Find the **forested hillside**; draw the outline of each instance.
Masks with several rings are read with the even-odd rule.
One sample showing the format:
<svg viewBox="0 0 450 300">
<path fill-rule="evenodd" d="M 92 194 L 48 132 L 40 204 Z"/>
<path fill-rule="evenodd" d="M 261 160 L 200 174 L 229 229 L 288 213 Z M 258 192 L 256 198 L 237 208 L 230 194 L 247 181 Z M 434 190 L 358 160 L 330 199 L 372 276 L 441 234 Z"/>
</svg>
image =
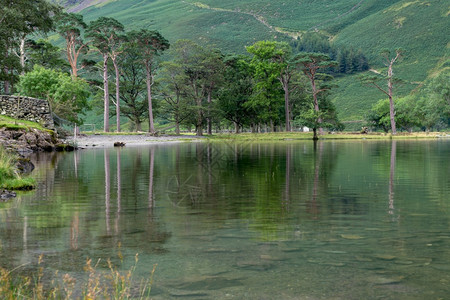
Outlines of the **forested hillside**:
<svg viewBox="0 0 450 300">
<path fill-rule="evenodd" d="M 359 130 L 363 129 L 390 131 L 439 130 L 450 127 L 450 72 L 448 35 L 450 7 L 446 1 L 400 1 L 382 2 L 373 0 L 333 1 L 289 1 L 279 2 L 261 1 L 125 0 L 0 0 L 0 92 L 48 99 L 61 126 L 88 123 L 103 124 L 103 131 L 121 131 L 121 122 L 126 130 L 157 132 L 156 126 L 175 128 L 175 132 L 195 129 L 198 135 L 205 131 L 231 129 L 258 132 L 311 128 L 315 134 L 325 128 L 332 130 Z M 114 117 L 116 125 L 108 127 Z"/>
<path fill-rule="evenodd" d="M 379 53 L 383 48 L 394 49 L 401 46 L 405 51 L 404 59 L 395 67 L 395 73 L 406 82 L 396 91 L 398 95 L 407 95 L 430 76 L 448 66 L 449 52 L 448 35 L 450 7 L 448 1 L 413 1 L 341 0 L 333 1 L 319 0 L 311 1 L 287 0 L 283 1 L 251 0 L 229 1 L 207 0 L 198 1 L 192 0 L 65 0 L 60 2 L 66 5 L 69 10 L 78 11 L 84 15 L 86 20 L 92 20 L 100 16 L 108 16 L 116 18 L 129 28 L 147 27 L 158 30 L 172 43 L 179 39 L 190 39 L 200 44 L 213 44 L 226 52 L 245 53 L 245 47 L 259 40 L 291 41 L 302 37 L 306 32 L 317 31 L 330 40 L 334 46 L 352 48 L 363 53 L 368 59 L 371 68 L 378 69 L 385 67 Z M 353 120 L 362 119 L 365 112 L 377 101 L 384 97 L 377 90 L 361 85 L 354 75 L 338 76 L 338 88 L 332 95 L 342 120 Z"/>
</svg>

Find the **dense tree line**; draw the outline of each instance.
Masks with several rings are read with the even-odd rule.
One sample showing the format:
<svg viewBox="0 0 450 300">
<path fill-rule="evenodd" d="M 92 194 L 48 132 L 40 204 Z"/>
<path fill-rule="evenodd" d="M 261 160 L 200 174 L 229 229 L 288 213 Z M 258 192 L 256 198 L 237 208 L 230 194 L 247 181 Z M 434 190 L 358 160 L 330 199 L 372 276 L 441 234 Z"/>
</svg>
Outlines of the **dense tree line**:
<svg viewBox="0 0 450 300">
<path fill-rule="evenodd" d="M 202 135 L 205 129 L 208 134 L 212 134 L 213 129 L 234 126 L 237 133 L 245 127 L 255 131 L 291 130 L 293 124 L 303 125 L 301 116 L 312 110 L 319 114 L 319 101 L 329 103 L 323 106 L 334 112 L 334 107 L 326 98 L 326 92 L 318 97 L 319 92 L 327 90 L 318 88 L 329 79 L 314 77 L 310 84 L 301 74 L 305 70 L 304 57 L 294 56 L 289 44 L 266 41 L 258 42 L 247 48 L 248 57 L 222 53 L 219 49 L 204 47 L 188 40 L 177 41 L 170 51 L 171 61 L 160 62 L 159 56 L 170 47 L 169 42 L 158 32 L 145 29 L 127 32 L 120 22 L 112 18 L 103 17 L 86 24 L 81 15 L 62 12 L 57 6 L 47 5 L 42 10 L 33 12 L 36 19 L 41 14 L 48 17 L 45 24 L 37 23 L 31 28 L 20 28 L 10 35 L 16 46 L 33 31 L 57 32 L 65 43 L 61 50 L 45 40 L 29 41 L 22 50 L 26 61 L 21 67 L 3 62 L 4 69 L 16 77 L 3 77 L 3 92 L 10 93 L 10 87 L 19 82 L 14 91 L 22 94 L 49 99 L 54 113 L 75 123 L 82 123 L 78 115 L 86 108 L 87 82 L 91 83 L 91 90 L 101 91 L 103 101 L 104 131 L 110 131 L 109 121 L 111 116 L 116 115 L 115 131 L 120 131 L 120 116 L 126 116 L 131 121 L 135 130 L 142 130 L 142 121 L 149 120 L 149 132 L 155 133 L 153 110 L 158 108 L 157 117 L 174 123 L 177 133 L 181 127 L 194 128 L 197 135 Z M 331 123 L 323 122 L 319 115 L 313 124 L 314 128 L 334 126 L 338 123 L 336 117 Z M 10 2 L 11 7 L 19 11 L 28 7 Z M 68 88 L 71 81 L 73 86 L 79 86 L 79 90 Z M 57 85 L 65 85 L 67 93 L 60 89 Z M 11 55 L 15 50 L 9 49 L 3 52 Z M 18 20 L 19 24 L 29 20 Z M 61 60 L 60 51 L 65 58 Z"/>
<path fill-rule="evenodd" d="M 216 48 L 201 45 L 189 40 L 179 40 L 171 45 L 159 32 L 147 29 L 127 31 L 123 24 L 112 18 L 102 17 L 86 24 L 81 15 L 65 12 L 43 0 L 38 0 L 36 6 L 29 6 L 28 2 L 0 0 L 3 5 L 0 20 L 0 46 L 0 93 L 15 93 L 48 99 L 54 113 L 62 119 L 78 124 L 82 123 L 81 115 L 88 109 L 95 108 L 103 113 L 104 131 L 110 131 L 109 118 L 116 117 L 115 131 L 121 131 L 121 116 L 128 119 L 132 130 L 141 131 L 143 122 L 148 121 L 148 131 L 156 134 L 155 121 L 172 124 L 178 134 L 181 128 L 194 129 L 197 135 L 212 134 L 213 130 L 234 128 L 235 133 L 245 129 L 253 132 L 291 130 L 305 126 L 314 129 L 314 139 L 323 128 L 338 130 L 343 128 L 337 117 L 336 110 L 328 96 L 334 85 L 332 74 L 357 72 L 368 69 L 367 59 L 361 53 L 335 47 L 316 33 L 307 34 L 293 46 L 285 42 L 260 41 L 246 48 L 248 55 L 238 55 L 222 52 Z M 436 105 L 449 105 L 445 93 L 445 80 L 439 79 L 439 84 L 433 81 L 428 87 L 435 100 L 421 100 L 414 104 L 422 109 L 405 109 L 409 117 L 413 110 L 417 116 L 414 126 L 430 128 L 445 121 L 446 110 L 432 111 Z M 389 125 L 380 117 L 385 105 L 377 104 L 367 117 L 371 126 L 390 129 L 395 133 L 394 117 L 400 119 L 403 100 L 399 102 L 397 112 L 394 111 L 392 67 L 397 57 L 391 63 L 386 78 L 367 76 L 363 81 L 374 85 L 386 93 L 390 100 Z M 45 39 L 28 40 L 31 32 L 35 38 L 40 33 L 54 32 L 60 36 L 64 46 L 60 49 Z M 388 78 L 388 91 L 383 90 L 375 80 Z M 427 123 L 420 121 L 425 115 L 433 120 Z M 391 59 L 386 53 L 387 62 Z"/>
<path fill-rule="evenodd" d="M 350 74 L 369 70 L 369 65 L 368 60 L 360 49 L 356 50 L 354 48 L 345 46 L 332 44 L 329 39 L 329 38 L 317 32 L 306 32 L 299 38 L 291 43 L 294 49 L 299 52 L 315 52 L 327 54 L 333 60 L 337 62 L 336 65 L 329 69 L 328 72 L 335 74 Z"/>
<path fill-rule="evenodd" d="M 53 28 L 53 20 L 52 16 L 59 11 L 59 8 L 43 0 L 39 1 L 17 0 L 0 0 L 0 81 L 3 83 L 1 87 L 4 92 L 8 93 L 13 90 L 14 84 L 18 79 L 18 75 L 25 71 L 25 65 L 26 61 L 25 50 L 26 39 L 29 34 L 38 31 L 45 33 L 49 31 Z"/>
</svg>

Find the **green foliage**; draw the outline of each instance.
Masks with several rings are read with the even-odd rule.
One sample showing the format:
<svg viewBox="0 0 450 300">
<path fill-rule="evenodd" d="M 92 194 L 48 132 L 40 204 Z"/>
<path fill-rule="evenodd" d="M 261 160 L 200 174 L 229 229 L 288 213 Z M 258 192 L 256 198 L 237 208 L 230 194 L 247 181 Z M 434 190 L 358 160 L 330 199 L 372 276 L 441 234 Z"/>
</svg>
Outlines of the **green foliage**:
<svg viewBox="0 0 450 300">
<path fill-rule="evenodd" d="M 334 105 L 325 97 L 322 97 L 319 102 L 321 109 L 320 111 L 316 111 L 312 103 L 309 104 L 309 106 L 305 106 L 299 111 L 294 120 L 294 124 L 301 127 L 305 126 L 311 128 L 329 128 L 327 129 L 342 131 L 344 128 L 344 126 L 338 119 Z M 317 120 L 321 120 L 320 122 Z"/>
<path fill-rule="evenodd" d="M 427 120 L 422 120 L 416 111 L 419 109 L 420 102 L 418 104 L 416 97 L 410 96 L 395 99 L 395 117 L 396 125 L 402 130 L 411 132 L 413 128 L 421 127 Z M 389 99 L 386 98 L 377 102 L 368 113 L 366 117 L 369 126 L 376 130 L 376 129 L 380 129 L 387 133 L 391 127 L 390 122 L 389 103 Z"/>
<path fill-rule="evenodd" d="M 36 184 L 36 182 L 34 178 L 28 177 L 23 178 L 21 177 L 17 177 L 19 178 L 8 179 L 4 180 L 1 184 L 1 187 L 10 190 L 31 190 L 35 188 Z"/>
<path fill-rule="evenodd" d="M 73 42 L 78 45 L 82 43 L 81 38 L 81 30 L 87 29 L 87 24 L 83 21 L 83 16 L 79 14 L 63 12 L 55 16 L 56 26 L 56 31 L 65 39 L 73 39 Z"/>
<path fill-rule="evenodd" d="M 448 127 L 450 122 L 449 82 L 450 76 L 448 71 L 444 71 L 437 77 L 427 82 L 424 87 L 415 94 L 400 98 L 395 99 L 395 108 L 396 106 L 395 119 L 397 124 L 402 130 L 410 131 L 414 128 L 418 129 L 422 128 L 428 130 L 435 129 L 439 130 Z M 389 111 L 389 99 L 383 99 L 374 104 L 366 116 L 369 125 L 376 129 L 381 129 L 386 132 L 390 130 Z"/>
<path fill-rule="evenodd" d="M 83 79 L 75 78 L 61 72 L 52 70 L 36 65 L 33 70 L 20 77 L 20 81 L 18 85 L 18 92 L 22 95 L 44 99 L 49 101 L 52 111 L 61 118 L 65 119 L 71 122 L 79 123 L 83 122 L 79 119 L 78 114 L 82 114 L 87 107 L 87 100 L 90 94 L 88 85 Z"/>
<path fill-rule="evenodd" d="M 386 98 L 377 102 L 377 103 L 373 105 L 371 110 L 367 114 L 366 118 L 372 128 L 378 129 L 382 129 L 385 133 L 389 132 L 390 127 L 389 108 L 389 99 Z"/>
<path fill-rule="evenodd" d="M 183 119 L 184 124 L 194 125 L 196 129 L 197 135 L 202 135 L 203 125 L 208 123 L 208 131 L 209 131 L 213 116 L 213 99 L 220 81 L 224 67 L 222 59 L 222 53 L 217 49 L 210 47 L 202 47 L 194 42 L 187 40 L 178 40 L 172 48 L 172 55 L 176 58 L 170 63 L 165 64 L 165 76 L 168 80 L 168 84 L 163 89 L 164 96 L 167 104 L 166 109 L 178 111 L 181 106 L 188 107 L 188 113 L 183 116 L 176 114 Z M 173 88 L 171 93 L 167 88 L 169 86 Z"/>
<path fill-rule="evenodd" d="M 310 52 L 305 52 L 297 54 L 294 58 L 294 62 L 301 67 L 304 73 L 310 76 L 314 76 L 319 73 L 316 72 L 320 69 L 326 69 L 335 66 L 337 63 L 330 58 L 327 54 Z"/>
<path fill-rule="evenodd" d="M 369 70 L 369 65 L 367 59 L 361 50 L 356 50 L 351 47 L 338 46 L 330 42 L 330 40 L 324 35 L 317 32 L 307 32 L 302 35 L 300 39 L 291 42 L 293 48 L 300 52 L 315 52 L 327 54 L 333 60 L 337 61 L 337 65 L 328 71 L 335 74 L 343 73 L 346 74 L 350 74 L 362 71 Z"/>
<path fill-rule="evenodd" d="M 447 128 L 450 126 L 450 71 L 446 70 L 439 75 L 428 82 L 428 83 L 419 94 L 416 106 L 414 112 L 422 122 L 421 123 L 427 130 Z"/>
<path fill-rule="evenodd" d="M 38 39 L 37 41 L 31 40 L 28 41 L 29 51 L 28 50 L 29 59 L 28 63 L 31 67 L 31 69 L 35 65 L 39 65 L 49 69 L 53 69 L 61 71 L 67 71 L 69 66 L 61 57 L 61 49 L 46 40 L 42 39 Z"/>
<path fill-rule="evenodd" d="M 251 125 L 251 119 L 252 115 L 251 110 L 248 109 L 246 103 L 248 103 L 253 92 L 253 73 L 250 67 L 250 59 L 246 56 L 229 56 L 225 58 L 224 83 L 218 93 L 218 107 L 221 111 L 223 117 L 227 120 L 236 124 L 235 130 L 239 132 L 239 127 L 243 127 L 245 125 Z"/>
<path fill-rule="evenodd" d="M 254 55 L 249 66 L 254 72 L 253 76 L 256 81 L 254 92 L 245 105 L 256 112 L 260 122 L 269 122 L 279 124 L 282 119 L 280 113 L 283 109 L 282 87 L 280 83 L 280 75 L 288 66 L 288 62 L 291 52 L 291 47 L 286 43 L 282 43 L 271 41 L 260 41 L 246 48 L 249 53 Z"/>
<path fill-rule="evenodd" d="M 338 62 L 340 71 L 351 72 L 355 67 L 356 60 L 347 58 L 357 57 L 362 53 L 372 67 L 377 68 L 384 67 L 379 55 L 381 49 L 402 46 L 407 47 L 408 54 L 398 66 L 396 74 L 409 82 L 423 82 L 427 76 L 427 72 L 435 67 L 448 53 L 448 39 L 446 30 L 448 21 L 448 10 L 440 1 L 417 2 L 404 0 L 386 1 L 367 0 L 362 2 L 358 0 L 346 1 L 298 1 L 290 0 L 278 2 L 266 0 L 225 1 L 211 0 L 190 0 L 183 2 L 172 0 L 149 1 L 131 0 L 111 1 L 100 7 L 90 7 L 82 12 L 86 19 L 92 20 L 107 15 L 116 18 L 132 29 L 147 27 L 158 29 L 169 40 L 190 39 L 202 45 L 214 44 L 223 51 L 241 54 L 246 52 L 244 46 L 252 45 L 259 40 L 292 41 L 291 37 L 275 30 L 287 32 L 295 38 L 317 36 L 313 31 L 319 31 L 321 36 L 327 36 L 327 41 L 321 37 L 324 46 L 328 41 L 332 47 L 341 50 L 341 56 L 331 57 Z M 369 90 L 358 86 L 354 77 L 346 75 L 336 79 L 341 88 L 336 89 L 332 97 L 341 118 L 347 120 L 359 120 L 380 97 L 376 90 Z M 397 89 L 397 96 L 401 97 L 410 93 L 416 86 L 406 84 Z M 263 24 L 255 16 L 266 22 L 270 27 Z M 316 51 L 320 49 L 310 49 Z"/>
<path fill-rule="evenodd" d="M 14 155 L 10 154 L 4 150 L 4 148 L 0 146 L 0 182 L 4 182 L 4 180 L 11 178 L 14 176 L 15 166 L 15 159 L 16 159 Z"/>
<path fill-rule="evenodd" d="M 136 43 L 130 43 L 126 46 L 127 50 L 119 57 L 119 63 L 121 71 L 120 74 L 120 91 L 121 113 L 129 119 L 132 123 L 132 130 L 141 131 L 142 129 L 142 124 L 148 112 L 148 103 L 145 96 L 146 86 L 145 81 L 146 75 L 142 60 L 141 50 Z"/>
<path fill-rule="evenodd" d="M 22 0 L 13 1 L 9 0 L 0 0 L 0 80 L 3 84 L 0 87 L 0 92 L 11 92 L 10 88 L 18 79 L 18 74 L 22 71 L 23 67 L 19 59 L 18 50 L 21 41 L 25 40 L 27 35 L 38 32 L 47 32 L 51 30 L 53 26 L 53 22 L 52 15 L 59 11 L 58 7 L 44 0 L 38 0 L 34 1 Z"/>
<path fill-rule="evenodd" d="M 119 47 L 120 38 L 120 34 L 124 31 L 124 25 L 117 20 L 113 18 L 107 17 L 100 17 L 90 23 L 86 31 L 86 36 L 90 39 L 93 46 L 102 54 L 109 53 L 116 48 Z"/>
<path fill-rule="evenodd" d="M 152 100 L 152 87 L 154 83 L 154 79 L 155 72 L 158 67 L 157 57 L 161 55 L 165 50 L 169 49 L 170 45 L 169 43 L 159 32 L 146 29 L 142 29 L 139 31 L 130 31 L 125 37 L 126 42 L 121 51 L 134 50 L 136 61 L 144 71 L 145 77 L 145 82 L 147 89 L 147 98 L 149 121 L 149 131 L 153 133 L 154 132 L 153 109 L 154 104 Z M 134 112 L 134 123 L 140 128 L 140 116 Z M 117 73 L 118 72 L 116 62 L 114 64 Z M 114 56 L 111 56 L 114 62 Z M 133 103 L 137 103 L 134 100 Z"/>
<path fill-rule="evenodd" d="M 175 122 L 176 132 L 179 135 L 180 124 L 191 116 L 191 112 L 189 103 L 184 95 L 183 87 L 182 83 L 186 81 L 187 78 L 183 68 L 179 63 L 170 61 L 162 63 L 162 70 L 158 79 L 165 84 L 160 85 L 159 92 L 163 100 L 162 103 L 162 112 L 161 117 L 170 122 Z"/>
<path fill-rule="evenodd" d="M 157 31 L 145 29 L 141 29 L 140 31 L 132 31 L 128 33 L 129 38 L 130 42 L 136 44 L 141 50 L 142 59 L 146 62 L 151 63 L 155 57 L 160 55 L 170 47 L 170 42 L 166 39 Z"/>
<path fill-rule="evenodd" d="M 87 54 L 88 49 L 88 45 L 83 41 L 82 35 L 82 31 L 87 29 L 87 25 L 83 19 L 82 15 L 71 13 L 67 13 L 63 12 L 55 16 L 56 24 L 56 30 L 59 35 L 65 40 L 65 48 L 66 56 L 72 72 L 73 76 L 77 77 L 78 67 L 78 63 L 80 54 Z"/>
</svg>

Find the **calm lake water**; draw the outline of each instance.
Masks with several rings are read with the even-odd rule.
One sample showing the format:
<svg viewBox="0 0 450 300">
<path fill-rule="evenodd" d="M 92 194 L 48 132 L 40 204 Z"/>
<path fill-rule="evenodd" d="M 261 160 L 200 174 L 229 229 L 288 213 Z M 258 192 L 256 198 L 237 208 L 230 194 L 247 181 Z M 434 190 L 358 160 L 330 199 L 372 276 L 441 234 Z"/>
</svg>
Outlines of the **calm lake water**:
<svg viewBox="0 0 450 300">
<path fill-rule="evenodd" d="M 32 158 L 37 167 L 33 174 L 39 183 L 37 190 L 0 205 L 0 265 L 9 269 L 24 265 L 21 269 L 30 270 L 36 267 L 39 255 L 43 254 L 46 274 L 68 273 L 82 280 L 87 257 L 104 261 L 109 257 L 120 266 L 119 252 L 124 256 L 123 269 L 133 264 L 135 254 L 139 253 L 137 276 L 148 276 L 153 266 L 157 264 L 152 292 L 153 299 L 448 299 L 450 292 L 450 139 L 422 141 L 327 141 L 314 143 L 309 141 L 290 141 L 275 143 L 187 143 L 134 147 L 83 150 L 72 153 L 38 154 Z"/>
</svg>

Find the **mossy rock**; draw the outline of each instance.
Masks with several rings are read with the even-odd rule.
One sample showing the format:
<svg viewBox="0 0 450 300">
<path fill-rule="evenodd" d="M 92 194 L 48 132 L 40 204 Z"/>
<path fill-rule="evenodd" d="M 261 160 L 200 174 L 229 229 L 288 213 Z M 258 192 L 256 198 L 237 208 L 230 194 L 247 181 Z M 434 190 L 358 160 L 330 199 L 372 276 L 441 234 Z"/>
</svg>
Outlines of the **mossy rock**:
<svg viewBox="0 0 450 300">
<path fill-rule="evenodd" d="M 60 143 L 55 145 L 55 150 L 59 152 L 65 151 L 70 152 L 75 150 L 76 148 L 75 146 L 68 144 L 62 143 Z"/>
<path fill-rule="evenodd" d="M 17 159 L 17 163 L 16 166 L 20 173 L 24 174 L 28 174 L 32 172 L 33 171 L 35 167 L 33 163 L 27 158 L 23 158 L 21 157 Z"/>
</svg>

